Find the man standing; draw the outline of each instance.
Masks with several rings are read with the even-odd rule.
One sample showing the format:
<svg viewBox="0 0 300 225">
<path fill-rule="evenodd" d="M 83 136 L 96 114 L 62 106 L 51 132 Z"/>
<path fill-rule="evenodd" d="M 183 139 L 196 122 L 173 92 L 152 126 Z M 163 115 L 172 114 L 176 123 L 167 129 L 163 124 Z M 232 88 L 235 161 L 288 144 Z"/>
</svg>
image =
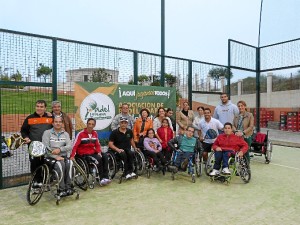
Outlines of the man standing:
<svg viewBox="0 0 300 225">
<path fill-rule="evenodd" d="M 199 138 L 203 143 L 203 148 L 204 150 L 202 155 L 204 163 L 205 161 L 206 163 L 208 156 L 208 152 L 211 152 L 212 146 L 218 134 L 218 130 L 219 130 L 223 129 L 223 125 L 220 121 L 216 119 L 211 117 L 211 111 L 209 108 L 205 108 L 204 111 L 204 119 L 201 120 L 199 124 Z"/>
<path fill-rule="evenodd" d="M 36 103 L 35 108 L 35 112 L 27 117 L 23 123 L 22 127 L 21 128 L 21 134 L 27 144 L 29 145 L 31 141 L 38 141 L 42 142 L 42 136 L 45 130 L 52 128 L 52 120 L 53 122 L 52 116 L 48 116 L 46 112 L 46 108 L 47 104 L 44 100 L 37 100 Z M 31 173 L 33 173 L 37 168 L 38 167 L 43 164 L 44 160 L 44 157 L 33 157 L 29 155 Z"/>
<path fill-rule="evenodd" d="M 58 174 L 61 179 L 59 183 L 59 188 L 58 192 L 61 197 L 73 194 L 72 183 L 72 172 L 70 172 L 72 165 L 72 161 L 67 158 L 69 156 L 72 149 L 72 144 L 68 133 L 62 128 L 63 124 L 63 117 L 54 117 L 53 122 L 53 128 L 45 131 L 43 135 L 42 140 L 43 144 L 47 147 L 47 152 L 45 156 L 47 162 L 52 165 L 54 162 L 54 169 Z"/>
<path fill-rule="evenodd" d="M 69 136 L 72 141 L 72 132 L 73 128 L 72 126 L 72 122 L 69 116 L 65 113 L 61 111 L 61 102 L 59 101 L 53 101 L 52 104 L 52 113 L 53 117 L 55 117 L 59 116 L 63 118 L 63 122 L 62 127 L 69 135 Z"/>
<path fill-rule="evenodd" d="M 218 119 L 223 125 L 227 122 L 231 123 L 232 125 L 235 115 L 236 117 L 239 113 L 238 107 L 232 103 L 231 102 L 228 97 L 227 93 L 223 93 L 220 95 L 221 103 L 215 109 L 213 117 L 216 119 Z"/>
<path fill-rule="evenodd" d="M 127 128 L 130 128 L 128 129 L 133 130 L 134 120 L 134 119 L 129 113 L 129 105 L 127 103 L 123 103 L 121 109 L 121 113 L 116 115 L 112 121 L 111 126 L 112 131 L 117 129 L 119 126 L 120 118 L 126 118 L 128 120 L 128 124 Z"/>
<path fill-rule="evenodd" d="M 133 134 L 132 130 L 127 128 L 128 124 L 128 122 L 127 118 L 121 117 L 119 121 L 120 127 L 112 131 L 112 132 L 109 138 L 109 143 L 108 145 L 112 150 L 117 152 L 124 163 L 124 174 L 126 179 L 133 177 L 137 176 L 136 175 L 133 171 L 133 162 L 134 152 L 131 151 L 131 145 L 136 151 L 136 146 L 133 138 Z"/>
</svg>

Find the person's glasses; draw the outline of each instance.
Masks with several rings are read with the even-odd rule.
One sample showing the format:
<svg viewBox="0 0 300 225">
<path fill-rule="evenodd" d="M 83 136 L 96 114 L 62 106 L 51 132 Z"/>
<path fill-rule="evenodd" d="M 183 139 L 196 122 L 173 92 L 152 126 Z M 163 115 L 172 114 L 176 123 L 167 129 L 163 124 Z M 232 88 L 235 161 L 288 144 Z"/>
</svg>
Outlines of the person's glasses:
<svg viewBox="0 0 300 225">
<path fill-rule="evenodd" d="M 195 132 L 192 130 L 186 130 L 189 132 Z"/>
</svg>

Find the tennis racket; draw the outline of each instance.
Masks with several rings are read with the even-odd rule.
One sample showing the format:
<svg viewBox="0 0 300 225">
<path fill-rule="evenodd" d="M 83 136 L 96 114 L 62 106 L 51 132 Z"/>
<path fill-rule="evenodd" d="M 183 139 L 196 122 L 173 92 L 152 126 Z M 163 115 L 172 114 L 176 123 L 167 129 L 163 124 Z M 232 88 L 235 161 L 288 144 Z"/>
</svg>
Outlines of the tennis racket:
<svg viewBox="0 0 300 225">
<path fill-rule="evenodd" d="M 23 139 L 21 135 L 16 133 L 15 133 L 11 135 L 11 137 L 6 139 L 7 144 L 10 150 L 15 150 L 19 148 L 19 147 L 25 143 L 25 139 Z"/>
<path fill-rule="evenodd" d="M 208 129 L 206 133 L 204 138 L 207 139 L 215 139 L 218 135 L 217 131 L 216 131 L 213 129 Z"/>
</svg>

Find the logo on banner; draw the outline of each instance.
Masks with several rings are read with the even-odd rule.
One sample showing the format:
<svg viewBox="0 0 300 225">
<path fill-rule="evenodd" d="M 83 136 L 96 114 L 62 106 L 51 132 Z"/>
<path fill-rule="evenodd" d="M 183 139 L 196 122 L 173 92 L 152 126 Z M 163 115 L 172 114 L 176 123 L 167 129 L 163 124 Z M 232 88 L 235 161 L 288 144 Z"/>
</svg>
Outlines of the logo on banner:
<svg viewBox="0 0 300 225">
<path fill-rule="evenodd" d="M 97 130 L 101 130 L 107 128 L 111 123 L 115 115 L 115 106 L 111 98 L 104 94 L 100 93 L 94 93 L 89 95 L 82 101 L 82 102 L 80 106 L 80 114 L 82 121 L 86 122 L 88 118 L 92 118 L 96 120 L 96 125 L 94 129 Z"/>
</svg>

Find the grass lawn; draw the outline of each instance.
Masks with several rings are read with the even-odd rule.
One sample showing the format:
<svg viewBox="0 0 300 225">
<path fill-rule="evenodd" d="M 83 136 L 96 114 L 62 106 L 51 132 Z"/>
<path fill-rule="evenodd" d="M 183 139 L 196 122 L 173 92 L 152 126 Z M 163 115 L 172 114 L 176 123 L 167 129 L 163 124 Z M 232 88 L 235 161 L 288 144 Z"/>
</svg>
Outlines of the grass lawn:
<svg viewBox="0 0 300 225">
<path fill-rule="evenodd" d="M 44 93 L 37 90 L 33 91 L 24 91 L 20 90 L 19 92 L 16 90 L 5 90 L 1 89 L 1 114 L 29 114 L 35 111 L 35 104 L 36 100 L 42 99 L 46 101 L 48 105 L 48 110 L 51 111 L 52 94 L 49 89 L 49 93 Z M 74 113 L 74 96 L 59 94 L 58 98 L 62 103 L 62 108 L 64 112 L 70 113 Z"/>
</svg>

